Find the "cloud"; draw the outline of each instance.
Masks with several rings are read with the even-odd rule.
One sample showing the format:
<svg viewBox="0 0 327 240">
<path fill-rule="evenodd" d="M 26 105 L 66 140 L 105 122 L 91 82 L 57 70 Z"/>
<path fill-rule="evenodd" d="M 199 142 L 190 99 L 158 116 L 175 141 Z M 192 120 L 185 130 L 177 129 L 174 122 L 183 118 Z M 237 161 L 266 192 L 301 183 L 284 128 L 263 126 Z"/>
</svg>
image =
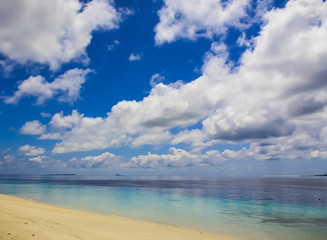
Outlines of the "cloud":
<svg viewBox="0 0 327 240">
<path fill-rule="evenodd" d="M 135 53 L 131 53 L 128 59 L 130 60 L 128 61 L 137 61 L 141 60 L 142 56 L 139 54 Z"/>
<path fill-rule="evenodd" d="M 72 159 L 68 162 L 68 166 L 74 168 L 88 168 L 86 169 L 95 168 L 117 168 L 119 164 L 120 160 L 120 157 L 108 152 L 106 152 L 102 154 L 97 156 L 88 156 L 81 159 L 74 158 Z"/>
<path fill-rule="evenodd" d="M 229 113 L 231 114 L 218 113 L 211 116 L 203 121 L 204 131 L 213 139 L 233 140 L 256 139 L 263 139 L 273 137 L 278 137 L 282 136 L 291 135 L 294 130 L 295 126 L 290 123 L 287 123 L 285 119 L 276 119 L 271 117 L 259 116 L 258 117 L 254 116 L 251 117 L 248 112 L 244 113 L 234 112 Z M 247 123 L 246 118 L 248 118 L 248 122 Z M 235 119 L 232 119 L 234 115 Z"/>
<path fill-rule="evenodd" d="M 43 134 L 46 130 L 46 126 L 42 124 L 37 120 L 32 121 L 28 122 L 27 122 L 21 127 L 20 132 L 21 134 L 32 135 L 39 135 Z"/>
<path fill-rule="evenodd" d="M 19 149 L 20 152 L 23 152 L 25 156 L 35 156 L 43 154 L 45 151 L 46 150 L 42 148 L 38 148 L 34 146 L 31 146 L 27 144 L 28 145 L 21 146 Z"/>
<path fill-rule="evenodd" d="M 16 159 L 15 160 L 15 156 L 11 155 L 7 155 L 3 156 L 0 160 L 0 166 L 4 166 L 9 165 L 14 163 Z"/>
<path fill-rule="evenodd" d="M 131 164 L 137 166 L 175 166 L 192 164 L 213 164 L 205 158 L 199 152 L 220 143 L 248 144 L 250 148 L 236 152 L 248 158 L 263 160 L 310 158 L 320 155 L 314 151 L 327 152 L 327 95 L 326 73 L 327 57 L 327 3 L 322 1 L 297 0 L 288 2 L 285 8 L 274 9 L 264 15 L 265 22 L 258 36 L 251 39 L 251 46 L 245 51 L 236 67 L 228 61 L 228 48 L 220 42 L 213 42 L 211 49 L 206 55 L 202 69 L 202 76 L 188 83 L 179 82 L 167 85 L 159 83 L 154 86 L 149 95 L 140 101 L 122 101 L 116 104 L 105 117 L 87 117 L 82 114 L 74 113 L 77 120 L 69 121 L 70 125 L 65 129 L 57 125 L 47 125 L 52 130 L 44 134 L 60 134 L 62 140 L 53 148 L 53 153 L 60 153 L 125 146 L 139 146 L 150 143 L 157 145 L 169 142 L 173 144 L 190 144 L 194 149 L 190 152 L 185 152 L 172 148 L 171 153 L 164 155 L 149 154 L 135 157 Z M 195 157 L 203 159 L 198 163 Z M 69 117 L 61 114 L 60 118 Z M 224 152 L 226 156 L 233 153 Z M 217 154 L 217 159 L 223 159 Z"/>
<path fill-rule="evenodd" d="M 165 77 L 160 75 L 159 73 L 155 73 L 157 74 L 153 74 L 151 77 L 150 82 L 150 86 L 153 87 L 154 87 L 160 83 L 163 83 L 165 79 Z"/>
<path fill-rule="evenodd" d="M 197 156 L 193 154 L 187 152 L 181 149 L 171 148 L 170 149 L 171 154 L 162 154 L 164 155 L 153 154 L 149 152 L 147 155 L 141 155 L 137 157 L 133 157 L 130 161 L 130 162 L 126 164 L 126 167 L 139 167 L 146 168 L 165 167 L 169 167 L 186 166 L 190 164 L 195 160 L 197 159 Z"/>
<path fill-rule="evenodd" d="M 10 76 L 10 74 L 13 70 L 17 64 L 15 64 L 15 62 L 11 60 L 7 59 L 3 60 L 0 60 L 0 69 L 1 73 L 5 76 Z"/>
<path fill-rule="evenodd" d="M 38 157 L 29 158 L 30 163 L 31 162 L 35 162 L 40 164 L 43 163 L 43 159 L 44 159 L 48 158 L 44 156 L 36 156 Z"/>
<path fill-rule="evenodd" d="M 254 49 L 249 49 L 243 54 L 239 71 L 231 81 L 234 87 L 234 97 L 224 109 L 219 109 L 203 122 L 205 131 L 214 138 L 229 139 L 263 138 L 290 135 L 301 123 L 302 117 L 310 115 L 314 116 L 316 112 L 323 112 L 327 102 L 322 95 L 327 86 L 325 81 L 321 81 L 321 76 L 326 74 L 327 44 L 323 39 L 327 36 L 326 19 L 326 2 L 319 1 L 308 5 L 307 1 L 289 1 L 285 8 L 273 10 L 266 14 L 265 18 L 267 22 L 256 39 Z M 213 57 L 208 60 L 207 71 L 215 71 L 210 62 L 215 61 Z M 295 20 L 301 17 L 301 23 Z M 326 121 L 323 117 L 318 120 Z M 313 118 L 311 124 L 315 124 Z M 307 124 L 303 120 L 302 124 Z"/>
<path fill-rule="evenodd" d="M 171 133 L 170 135 L 169 131 L 165 131 L 161 132 L 161 131 L 159 132 L 149 133 L 145 133 L 137 137 L 132 141 L 131 146 L 134 147 L 138 147 L 144 145 L 157 145 L 167 142 L 171 139 Z"/>
<path fill-rule="evenodd" d="M 118 40 L 114 40 L 116 41 L 113 41 L 113 43 L 107 46 L 108 51 L 113 51 L 118 45 L 119 47 L 119 43 L 120 44 Z"/>
<path fill-rule="evenodd" d="M 85 48 L 90 44 L 92 37 L 92 32 L 101 29 L 108 30 L 117 29 L 121 19 L 121 13 L 115 9 L 111 0 L 94 0 L 87 3 L 82 3 L 77 0 L 58 0 L 54 1 L 34 0 L 32 4 L 23 0 L 2 0 L 0 12 L 0 51 L 11 59 L 23 64 L 30 61 L 49 65 L 51 69 L 57 69 L 62 63 L 66 63 L 72 60 L 80 58 L 87 59 Z"/>
<path fill-rule="evenodd" d="M 246 34 L 243 32 L 241 36 L 237 39 L 237 44 L 242 47 L 246 47 L 249 48 L 253 46 L 253 44 L 254 44 L 252 39 L 246 39 Z"/>
<path fill-rule="evenodd" d="M 53 150 L 53 153 L 60 153 L 82 151 L 87 151 L 91 149 L 104 149 L 110 147 L 119 147 L 130 140 L 126 133 L 122 132 L 121 129 L 116 129 L 117 125 L 113 124 L 111 119 L 104 119 L 100 117 L 95 118 L 89 117 L 83 117 L 78 125 L 74 126 L 71 130 L 66 130 L 63 135 L 61 135 L 62 142 L 58 143 Z M 51 134 L 57 134 L 56 132 Z"/>
<path fill-rule="evenodd" d="M 77 110 L 73 110 L 71 115 L 63 116 L 63 112 L 57 113 L 56 114 L 52 116 L 51 120 L 48 125 L 48 131 L 43 133 L 40 137 L 40 139 L 50 139 L 54 140 L 58 139 L 62 139 L 62 136 L 65 132 L 66 131 L 71 129 L 81 123 L 82 119 L 83 119 L 84 115 L 77 112 Z"/>
<path fill-rule="evenodd" d="M 197 153 L 191 153 L 186 151 L 182 149 L 176 149 L 174 146 L 169 149 L 170 154 L 163 154 L 161 155 L 149 153 L 146 155 L 141 155 L 134 157 L 127 163 L 122 165 L 123 167 L 142 168 L 148 168 L 171 167 L 201 166 L 208 165 L 212 166 L 221 164 L 221 163 L 230 159 L 239 157 L 239 153 L 235 152 L 231 150 L 226 150 L 222 153 L 216 150 L 207 151 L 205 154 Z"/>
<path fill-rule="evenodd" d="M 77 125 L 83 117 L 85 115 L 77 113 L 77 110 L 73 110 L 71 115 L 65 116 L 64 117 L 63 112 L 58 113 L 53 116 L 50 122 L 50 125 L 55 128 L 58 129 L 62 128 L 65 129 L 69 128 L 70 129 Z"/>
<path fill-rule="evenodd" d="M 327 159 L 327 151 L 323 151 L 315 150 L 313 152 L 312 150 L 310 154 L 312 158 L 318 158 Z"/>
<path fill-rule="evenodd" d="M 50 113 L 42 112 L 41 111 L 40 115 L 45 118 L 47 118 L 51 117 L 51 114 Z"/>
<path fill-rule="evenodd" d="M 161 131 L 177 126 L 186 126 L 197 122 L 211 111 L 218 107 L 222 97 L 216 94 L 220 87 L 210 86 L 210 80 L 206 78 L 201 81 L 195 81 L 186 85 L 175 84 L 165 85 L 161 83 L 151 90 L 150 95 L 139 102 L 133 101 L 123 101 L 114 106 L 106 118 L 96 118 L 86 117 L 82 118 L 79 124 L 63 135 L 63 141 L 56 146 L 54 150 L 55 153 L 60 153 L 68 151 L 81 151 L 98 148 L 103 149 L 109 147 L 118 147 L 132 142 L 131 136 L 137 136 L 138 140 L 134 144 L 136 147 L 140 142 L 140 136 L 145 135 L 151 136 L 152 139 L 157 139 L 167 140 L 167 138 L 161 136 L 155 137 L 155 134 L 161 134 Z M 141 142 L 145 140 L 144 136 Z M 203 93 L 199 94 L 202 89 Z"/>
<path fill-rule="evenodd" d="M 247 16 L 247 10 L 250 0 L 235 0 L 231 1 L 209 0 L 190 0 L 186 1 L 182 0 L 164 0 L 164 6 L 158 11 L 158 15 L 161 21 L 156 25 L 155 30 L 156 33 L 155 38 L 156 44 L 160 45 L 166 42 L 169 43 L 181 38 L 184 38 L 192 40 L 202 37 L 212 38 L 215 35 L 221 35 L 225 34 L 229 27 L 242 27 L 241 19 Z"/>
<path fill-rule="evenodd" d="M 37 104 L 40 105 L 44 103 L 45 101 L 53 98 L 58 95 L 58 101 L 72 103 L 77 100 L 80 94 L 80 90 L 85 80 L 86 75 L 92 71 L 89 69 L 84 70 L 75 68 L 68 71 L 56 78 L 53 82 L 49 83 L 40 75 L 36 76 L 32 76 L 25 80 L 19 84 L 18 89 L 12 97 L 5 97 L 3 101 L 7 104 L 16 104 L 24 97 L 32 96 L 37 98 Z"/>
<path fill-rule="evenodd" d="M 195 129 L 191 130 L 187 130 L 181 131 L 177 134 L 175 136 L 171 136 L 171 144 L 176 145 L 178 144 L 185 143 L 191 146 L 194 152 L 195 151 L 200 151 L 206 148 L 214 145 L 218 143 L 219 143 L 219 141 L 210 139 L 210 137 L 205 134 L 203 130 L 198 129 Z"/>
</svg>

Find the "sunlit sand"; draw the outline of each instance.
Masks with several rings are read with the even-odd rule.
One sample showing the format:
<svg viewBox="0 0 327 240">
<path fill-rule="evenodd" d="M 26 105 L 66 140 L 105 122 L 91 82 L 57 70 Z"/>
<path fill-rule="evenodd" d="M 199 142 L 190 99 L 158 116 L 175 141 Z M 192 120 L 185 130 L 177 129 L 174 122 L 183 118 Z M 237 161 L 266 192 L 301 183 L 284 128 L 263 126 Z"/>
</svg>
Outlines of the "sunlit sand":
<svg viewBox="0 0 327 240">
<path fill-rule="evenodd" d="M 6 240 L 9 239 L 21 240 L 30 239 L 39 239 L 46 240 L 50 239 L 59 240 L 72 240 L 76 239 L 95 240 L 104 240 L 102 239 L 119 240 L 174 240 L 197 240 L 201 239 L 206 240 L 232 240 L 233 238 L 198 231 L 169 225 L 144 222 L 115 216 L 102 215 L 51 206 L 0 194 L 0 239 Z"/>
</svg>

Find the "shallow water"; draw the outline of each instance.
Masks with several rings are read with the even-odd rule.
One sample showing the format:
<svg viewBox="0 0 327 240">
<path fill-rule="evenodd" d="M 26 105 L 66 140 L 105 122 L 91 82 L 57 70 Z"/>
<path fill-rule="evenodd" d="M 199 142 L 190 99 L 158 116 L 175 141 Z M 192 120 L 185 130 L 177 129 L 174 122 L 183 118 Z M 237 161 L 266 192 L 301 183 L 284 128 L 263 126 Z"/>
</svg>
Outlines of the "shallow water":
<svg viewBox="0 0 327 240">
<path fill-rule="evenodd" d="M 311 239 L 320 240 L 327 239 L 327 178 L 321 177 L 291 178 L 258 178 L 226 179 L 166 177 L 114 177 L 94 176 L 4 175 L 0 175 L 0 192 L 53 205 L 67 207 L 104 214 L 110 214 L 154 222 L 164 223 L 193 228 L 241 238 L 254 240 L 265 239 L 304 240 Z"/>
</svg>

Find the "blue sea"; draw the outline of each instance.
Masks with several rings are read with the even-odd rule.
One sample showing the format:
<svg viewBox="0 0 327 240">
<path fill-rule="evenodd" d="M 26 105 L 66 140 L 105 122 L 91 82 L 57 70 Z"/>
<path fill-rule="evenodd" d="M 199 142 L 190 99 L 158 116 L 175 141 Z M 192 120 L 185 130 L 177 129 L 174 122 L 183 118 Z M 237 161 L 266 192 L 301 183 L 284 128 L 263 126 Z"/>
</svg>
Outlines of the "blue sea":
<svg viewBox="0 0 327 240">
<path fill-rule="evenodd" d="M 72 208 L 96 213 L 121 216 L 145 221 L 169 224 L 196 229 L 249 240 L 310 240 L 327 240 L 327 177 L 249 178 L 196 178 L 174 177 L 108 176 L 82 176 L 74 175 L 70 176 L 52 175 L 0 175 L 0 193 L 11 195 L 61 207 Z"/>
</svg>

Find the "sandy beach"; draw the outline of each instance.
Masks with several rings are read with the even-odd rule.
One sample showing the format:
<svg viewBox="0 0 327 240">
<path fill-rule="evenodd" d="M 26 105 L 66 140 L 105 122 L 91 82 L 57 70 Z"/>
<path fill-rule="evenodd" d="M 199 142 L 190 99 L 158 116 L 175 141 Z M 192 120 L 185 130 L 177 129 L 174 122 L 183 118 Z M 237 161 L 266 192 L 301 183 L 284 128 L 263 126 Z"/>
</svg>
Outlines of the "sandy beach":
<svg viewBox="0 0 327 240">
<path fill-rule="evenodd" d="M 5 240 L 23 240 L 27 239 L 54 240 L 69 240 L 80 239 L 91 240 L 102 240 L 106 239 L 115 240 L 170 240 L 174 239 L 183 240 L 229 240 L 236 239 L 209 233 L 201 232 L 196 230 L 183 228 L 164 224 L 158 224 L 139 221 L 115 216 L 101 215 L 51 206 L 30 201 L 11 196 L 0 194 L 0 239 Z"/>
</svg>

